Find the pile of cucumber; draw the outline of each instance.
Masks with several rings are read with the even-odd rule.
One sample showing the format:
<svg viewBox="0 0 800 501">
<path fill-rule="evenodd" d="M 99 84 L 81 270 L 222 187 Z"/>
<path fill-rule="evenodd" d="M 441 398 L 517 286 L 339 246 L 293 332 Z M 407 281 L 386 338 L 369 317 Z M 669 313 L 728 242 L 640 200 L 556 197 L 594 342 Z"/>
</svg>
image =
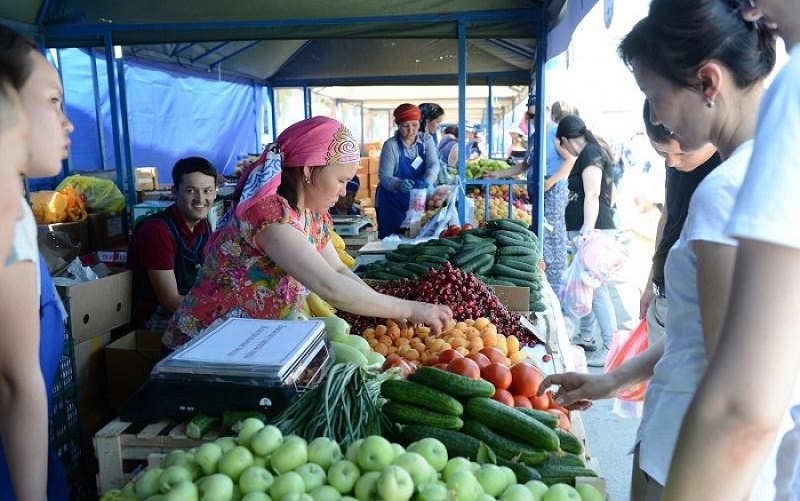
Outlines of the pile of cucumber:
<svg viewBox="0 0 800 501">
<path fill-rule="evenodd" d="M 542 299 L 542 291 L 544 276 L 539 266 L 540 258 L 536 235 L 529 230 L 524 222 L 511 219 L 496 219 L 488 222 L 485 227 L 461 231 L 460 237 L 435 239 L 416 245 L 402 244 L 394 251 L 386 253 L 385 260 L 368 265 L 357 271 L 363 278 L 379 280 L 410 279 L 422 276 L 430 269 L 439 269 L 445 261 L 466 272 L 471 272 L 488 285 L 518 286 L 531 288 L 529 311 L 544 312 L 546 307 Z"/>
<path fill-rule="evenodd" d="M 575 435 L 557 428 L 558 418 L 546 412 L 532 409 L 512 408 L 490 398 L 494 392 L 494 386 L 483 380 L 473 380 L 463 376 L 423 365 L 407 380 L 389 380 L 382 383 L 381 393 L 387 400 L 381 410 L 396 427 L 399 440 L 406 444 L 428 437 L 436 438 L 446 446 L 451 457 L 458 456 L 477 461 L 482 444 L 490 448 L 497 460 L 498 465 L 507 466 L 515 472 L 519 484 L 531 480 L 541 480 L 547 484 L 564 483 L 574 485 L 577 476 L 597 476 L 596 472 L 585 465 L 583 444 Z"/>
</svg>

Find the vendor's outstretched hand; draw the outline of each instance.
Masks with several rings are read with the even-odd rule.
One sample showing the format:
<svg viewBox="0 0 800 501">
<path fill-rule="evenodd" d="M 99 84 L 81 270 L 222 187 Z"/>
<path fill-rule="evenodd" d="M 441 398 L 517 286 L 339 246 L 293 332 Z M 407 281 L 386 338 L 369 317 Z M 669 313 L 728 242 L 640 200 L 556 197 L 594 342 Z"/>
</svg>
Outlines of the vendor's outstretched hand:
<svg viewBox="0 0 800 501">
<path fill-rule="evenodd" d="M 414 305 L 412 317 L 407 320 L 414 324 L 423 324 L 429 326 L 434 335 L 438 335 L 446 330 L 454 324 L 452 312 L 448 306 L 419 302 Z"/>
<path fill-rule="evenodd" d="M 614 384 L 612 378 L 607 374 L 592 374 L 572 372 L 550 375 L 544 379 L 539 388 L 538 394 L 541 396 L 552 385 L 560 386 L 555 393 L 557 403 L 571 410 L 584 410 L 593 405 L 591 401 L 612 397 L 618 390 Z"/>
<path fill-rule="evenodd" d="M 482 178 L 487 179 L 497 179 L 501 178 L 502 174 L 503 171 L 488 171 L 484 173 L 483 172 Z"/>
<path fill-rule="evenodd" d="M 411 191 L 414 187 L 414 185 L 413 181 L 407 179 L 400 181 L 399 187 L 399 191 L 403 193 L 407 193 Z"/>
</svg>

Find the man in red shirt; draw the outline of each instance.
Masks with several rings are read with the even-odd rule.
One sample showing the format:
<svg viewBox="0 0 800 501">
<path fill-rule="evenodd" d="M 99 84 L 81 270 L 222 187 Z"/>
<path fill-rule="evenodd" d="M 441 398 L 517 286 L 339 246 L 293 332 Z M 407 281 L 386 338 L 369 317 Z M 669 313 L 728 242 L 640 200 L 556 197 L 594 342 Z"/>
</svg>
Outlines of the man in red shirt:
<svg viewBox="0 0 800 501">
<path fill-rule="evenodd" d="M 213 230 L 207 218 L 217 192 L 216 183 L 217 171 L 208 160 L 200 157 L 188 157 L 178 161 L 172 169 L 174 204 L 160 212 L 149 216 L 137 224 L 129 246 L 127 267 L 134 271 L 132 322 L 135 328 L 162 330 L 193 284 L 205 257 L 205 248 Z"/>
</svg>

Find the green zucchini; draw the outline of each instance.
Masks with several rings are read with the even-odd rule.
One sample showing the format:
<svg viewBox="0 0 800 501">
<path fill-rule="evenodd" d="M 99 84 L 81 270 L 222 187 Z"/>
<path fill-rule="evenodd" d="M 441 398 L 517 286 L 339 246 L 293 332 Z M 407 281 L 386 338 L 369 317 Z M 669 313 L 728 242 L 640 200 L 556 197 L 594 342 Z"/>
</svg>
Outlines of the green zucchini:
<svg viewBox="0 0 800 501">
<path fill-rule="evenodd" d="M 475 397 L 491 397 L 494 393 L 495 389 L 492 384 L 484 380 L 475 380 L 453 373 L 432 367 L 426 366 L 421 366 L 409 378 L 410 380 L 439 390 L 452 396 L 468 398 Z"/>
<path fill-rule="evenodd" d="M 528 444 L 546 450 L 554 451 L 559 449 L 559 440 L 554 430 L 531 417 L 490 398 L 471 398 L 467 403 L 465 410 L 467 416 L 487 426 L 491 429 Z"/>
<path fill-rule="evenodd" d="M 456 430 L 460 429 L 463 425 L 462 419 L 456 416 L 448 415 L 435 412 L 410 405 L 394 401 L 388 401 L 381 407 L 383 414 L 393 422 L 403 424 L 421 424 L 439 428 Z"/>
<path fill-rule="evenodd" d="M 420 407 L 433 411 L 448 415 L 459 416 L 463 414 L 463 405 L 456 399 L 445 393 L 425 385 L 405 380 L 387 380 L 382 383 L 381 388 L 381 395 L 390 400 Z"/>
<path fill-rule="evenodd" d="M 576 477 L 597 477 L 597 473 L 593 470 L 589 468 L 583 467 L 559 465 L 553 465 L 545 463 L 537 468 L 543 482 L 549 486 L 558 483 L 563 483 L 574 486 Z"/>
<path fill-rule="evenodd" d="M 558 465 L 578 467 L 586 467 L 586 462 L 580 455 L 566 452 L 562 451 L 547 451 L 547 463 L 550 465 Z"/>
<path fill-rule="evenodd" d="M 559 418 L 556 416 L 545 411 L 535 409 L 527 408 L 523 408 L 515 408 L 519 411 L 539 421 L 547 426 L 552 429 L 556 430 L 559 423 Z M 558 430 L 556 433 L 558 434 Z"/>
<path fill-rule="evenodd" d="M 517 459 L 529 466 L 535 466 L 543 462 L 548 459 L 548 452 L 518 442 L 504 436 L 491 429 L 487 426 L 477 421 L 470 419 L 464 420 L 463 432 L 485 443 L 494 451 L 497 456 L 510 460 Z"/>
<path fill-rule="evenodd" d="M 470 261 L 461 266 L 460 269 L 466 272 L 475 272 L 479 268 L 482 270 L 487 271 L 492 268 L 492 263 L 494 262 L 494 258 L 492 254 L 483 254 L 476 257 Z"/>
<path fill-rule="evenodd" d="M 450 458 L 455 457 L 463 457 L 472 460 L 476 460 L 480 446 L 480 441 L 462 432 L 423 425 L 413 425 L 409 424 L 400 426 L 399 439 L 407 445 L 425 438 L 435 438 L 444 444 Z"/>
<path fill-rule="evenodd" d="M 214 427 L 217 423 L 219 419 L 203 414 L 196 414 L 187 425 L 186 432 L 187 437 L 194 439 L 200 439 Z"/>
<path fill-rule="evenodd" d="M 515 461 L 508 460 L 497 457 L 497 466 L 504 466 L 510 468 L 514 473 L 517 479 L 517 483 L 524 484 L 532 480 L 541 481 L 542 477 L 536 469 Z"/>
</svg>

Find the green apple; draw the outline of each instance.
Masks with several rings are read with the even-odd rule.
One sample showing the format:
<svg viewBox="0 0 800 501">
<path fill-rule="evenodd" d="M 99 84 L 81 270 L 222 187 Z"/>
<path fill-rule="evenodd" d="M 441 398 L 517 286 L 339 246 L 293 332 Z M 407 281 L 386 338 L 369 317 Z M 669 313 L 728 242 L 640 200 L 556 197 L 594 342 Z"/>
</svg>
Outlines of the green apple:
<svg viewBox="0 0 800 501">
<path fill-rule="evenodd" d="M 242 494 L 247 494 L 253 492 L 265 492 L 270 488 L 274 481 L 273 475 L 269 471 L 262 467 L 256 466 L 251 466 L 242 472 L 238 481 L 240 490 Z"/>
<path fill-rule="evenodd" d="M 290 493 L 283 497 L 280 501 L 314 501 L 308 494 L 303 493 L 297 494 L 299 493 Z"/>
<path fill-rule="evenodd" d="M 157 494 L 149 497 L 145 500 L 143 501 L 164 501 L 164 495 L 160 494 Z"/>
<path fill-rule="evenodd" d="M 248 448 L 241 446 L 236 446 L 221 457 L 218 463 L 218 471 L 230 477 L 236 483 L 244 470 L 253 466 L 253 456 Z"/>
<path fill-rule="evenodd" d="M 253 466 L 257 466 L 259 467 L 266 468 L 270 465 L 269 459 L 268 457 L 260 456 L 256 456 L 254 454 L 254 456 Z"/>
<path fill-rule="evenodd" d="M 470 468 L 463 468 L 463 467 L 451 472 L 446 482 L 448 490 L 452 492 L 458 501 L 475 501 L 480 494 L 483 493 L 483 489 Z"/>
<path fill-rule="evenodd" d="M 576 490 L 580 496 L 582 501 L 605 501 L 605 498 L 600 492 L 597 488 L 590 484 L 582 484 L 576 486 Z"/>
<path fill-rule="evenodd" d="M 358 460 L 357 459 L 357 455 L 361 444 L 363 443 L 364 439 L 358 439 L 350 444 L 347 449 L 345 455 L 345 459 L 357 464 Z"/>
<path fill-rule="evenodd" d="M 581 497 L 576 489 L 569 485 L 561 483 L 556 483 L 558 484 L 551 485 L 542 498 L 542 501 L 581 501 Z"/>
<path fill-rule="evenodd" d="M 475 476 L 485 492 L 486 493 L 493 497 L 497 497 L 504 492 L 509 485 L 507 476 L 499 466 L 491 464 L 484 464 L 475 472 Z"/>
<path fill-rule="evenodd" d="M 477 501 L 496 501 L 496 498 L 484 492 L 480 494 L 476 500 Z"/>
<path fill-rule="evenodd" d="M 371 351 L 371 347 L 366 339 L 360 336 L 352 334 L 350 334 L 345 338 L 344 343 L 358 350 L 365 355 Z"/>
<path fill-rule="evenodd" d="M 415 498 L 416 501 L 448 501 L 451 499 L 449 495 L 447 486 L 440 482 L 436 482 L 419 486 L 419 490 Z"/>
<path fill-rule="evenodd" d="M 357 499 L 353 497 L 349 496 L 344 496 L 340 498 L 340 501 L 357 501 Z"/>
<path fill-rule="evenodd" d="M 397 443 L 392 442 L 391 444 L 393 449 L 395 459 L 400 455 L 406 452 L 405 448 L 401 445 Z"/>
<path fill-rule="evenodd" d="M 320 465 L 313 463 L 307 463 L 300 466 L 294 470 L 297 473 L 302 477 L 305 488 L 305 492 L 309 492 L 318 487 L 325 484 L 326 480 L 326 472 Z"/>
<path fill-rule="evenodd" d="M 430 464 L 420 454 L 413 452 L 404 452 L 394 459 L 393 464 L 399 466 L 404 469 L 410 474 L 415 486 L 419 487 L 425 484 L 435 481 L 437 476 L 436 472 Z"/>
<path fill-rule="evenodd" d="M 343 455 L 340 447 L 337 442 L 326 437 L 318 437 L 311 441 L 308 446 L 308 461 L 318 465 L 327 471 L 334 462 L 343 459 Z"/>
<path fill-rule="evenodd" d="M 521 484 L 514 484 L 509 486 L 505 489 L 500 497 L 500 501 L 533 501 L 533 493 L 525 486 Z"/>
<path fill-rule="evenodd" d="M 159 479 L 164 470 L 160 468 L 155 468 L 153 469 L 149 469 L 138 476 L 135 482 L 135 487 L 136 495 L 141 499 L 145 499 L 158 493 L 159 493 Z"/>
<path fill-rule="evenodd" d="M 282 474 L 275 478 L 273 483 L 269 490 L 270 497 L 274 500 L 280 500 L 285 496 L 291 494 L 303 494 L 305 491 L 305 486 L 302 477 L 297 473 L 292 471 Z"/>
<path fill-rule="evenodd" d="M 122 494 L 133 496 L 137 495 L 136 494 L 135 487 L 135 482 L 133 481 L 129 481 L 122 489 Z"/>
<path fill-rule="evenodd" d="M 241 501 L 241 497 L 242 497 L 240 489 L 238 485 L 234 484 L 232 498 L 231 496 L 231 501 Z"/>
<path fill-rule="evenodd" d="M 372 501 L 378 498 L 377 484 L 381 473 L 377 471 L 371 471 L 362 475 L 354 487 L 355 495 L 358 501 Z"/>
<path fill-rule="evenodd" d="M 251 492 L 242 497 L 240 501 L 273 501 L 266 493 L 262 492 Z"/>
<path fill-rule="evenodd" d="M 451 475 L 457 471 L 464 470 L 473 473 L 473 463 L 467 459 L 462 457 L 456 457 L 449 460 L 442 471 L 442 479 L 446 482 L 448 482 Z"/>
<path fill-rule="evenodd" d="M 544 495 L 548 490 L 548 486 L 543 482 L 536 480 L 530 480 L 524 484 L 532 493 L 535 501 L 540 501 Z"/>
<path fill-rule="evenodd" d="M 272 425 L 266 425 L 255 433 L 251 438 L 250 443 L 250 447 L 254 454 L 261 456 L 266 456 L 279 448 L 283 442 L 283 436 L 281 430 Z"/>
<path fill-rule="evenodd" d="M 217 472 L 217 465 L 223 454 L 222 448 L 217 444 L 213 442 L 209 442 L 199 446 L 194 454 L 194 459 L 200 468 L 203 475 L 210 475 Z"/>
<path fill-rule="evenodd" d="M 164 501 L 197 501 L 199 497 L 199 492 L 197 486 L 191 481 L 186 481 L 175 484 L 164 496 Z"/>
<path fill-rule="evenodd" d="M 183 482 L 192 482 L 192 475 L 184 466 L 174 465 L 164 469 L 158 480 L 159 490 L 162 494 L 165 494 L 171 490 L 173 486 Z"/>
<path fill-rule="evenodd" d="M 381 500 L 388 501 L 408 501 L 414 493 L 415 486 L 411 476 L 406 470 L 399 466 L 395 465 L 390 465 L 382 470 L 378 479 L 377 486 L 377 490 Z"/>
<path fill-rule="evenodd" d="M 314 501 L 337 501 L 342 497 L 338 490 L 333 487 L 329 485 L 322 485 L 312 490 L 309 494 Z"/>
<path fill-rule="evenodd" d="M 255 433 L 264 428 L 265 426 L 264 422 L 257 418 L 251 417 L 242 421 L 233 427 L 234 431 L 238 431 L 238 444 L 245 447 L 250 447 L 251 440 Z"/>
<path fill-rule="evenodd" d="M 351 327 L 346 321 L 336 316 L 324 317 L 320 319 L 324 321 L 327 335 L 331 341 L 344 342 L 347 340 Z"/>
<path fill-rule="evenodd" d="M 237 446 L 236 438 L 231 437 L 220 437 L 213 442 L 220 446 L 222 450 L 223 454 L 228 452 Z"/>
<path fill-rule="evenodd" d="M 390 442 L 383 437 L 377 435 L 373 435 L 364 439 L 359 448 L 357 456 L 358 460 L 358 464 L 361 469 L 367 471 L 380 471 L 391 464 L 394 458 L 394 451 Z"/>
<path fill-rule="evenodd" d="M 360 477 L 361 473 L 357 465 L 351 461 L 347 460 L 339 460 L 331 465 L 327 473 L 327 480 L 329 485 L 333 487 L 342 494 L 350 493 L 353 489 Z"/>
<path fill-rule="evenodd" d="M 512 469 L 506 466 L 500 466 L 501 470 L 503 471 L 507 478 L 507 485 L 511 485 L 519 482 L 517 478 L 516 475 Z"/>
<path fill-rule="evenodd" d="M 279 448 L 273 452 L 270 458 L 270 463 L 271 467 L 276 473 L 281 474 L 292 471 L 304 464 L 308 461 L 308 449 L 305 440 L 287 437 Z"/>
<path fill-rule="evenodd" d="M 231 478 L 221 473 L 217 473 L 204 478 L 198 485 L 202 501 L 229 501 L 233 498 L 234 490 L 234 484 Z"/>
<path fill-rule="evenodd" d="M 447 450 L 443 444 L 438 440 L 434 438 L 425 438 L 413 443 L 407 447 L 407 451 L 417 453 L 423 456 L 428 462 L 437 472 L 442 472 L 448 461 L 448 455 Z"/>
</svg>

